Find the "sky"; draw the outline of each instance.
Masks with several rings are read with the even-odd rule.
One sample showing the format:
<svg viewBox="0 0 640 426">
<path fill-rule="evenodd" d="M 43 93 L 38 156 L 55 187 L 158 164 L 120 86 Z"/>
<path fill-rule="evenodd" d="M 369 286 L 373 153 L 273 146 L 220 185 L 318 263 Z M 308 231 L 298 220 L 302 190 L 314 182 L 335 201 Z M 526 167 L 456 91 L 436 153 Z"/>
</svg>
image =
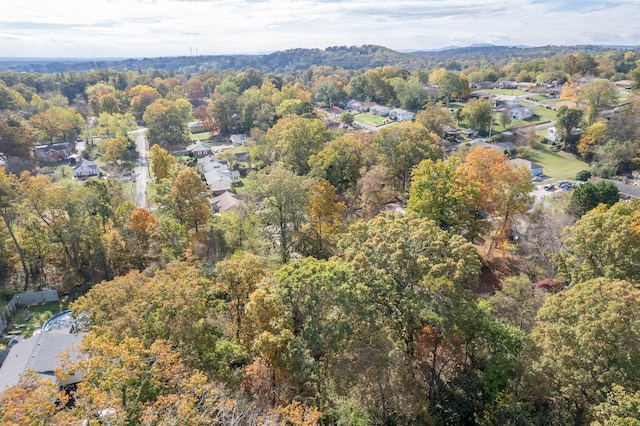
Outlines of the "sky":
<svg viewBox="0 0 640 426">
<path fill-rule="evenodd" d="M 265 53 L 294 48 L 320 48 L 369 44 L 380 45 L 399 51 L 440 49 L 446 47 L 487 43 L 512 46 L 574 45 L 581 44 L 616 45 L 640 45 L 640 1 L 635 0 L 366 0 L 2 0 L 0 11 L 0 57 L 61 58 L 133 58 L 144 57 Z"/>
</svg>

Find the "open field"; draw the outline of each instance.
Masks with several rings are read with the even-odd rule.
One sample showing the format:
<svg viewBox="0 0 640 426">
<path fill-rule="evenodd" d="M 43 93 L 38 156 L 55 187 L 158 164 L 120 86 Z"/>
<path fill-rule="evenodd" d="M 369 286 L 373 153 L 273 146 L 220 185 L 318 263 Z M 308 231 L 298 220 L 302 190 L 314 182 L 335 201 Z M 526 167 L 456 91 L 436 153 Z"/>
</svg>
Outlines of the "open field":
<svg viewBox="0 0 640 426">
<path fill-rule="evenodd" d="M 366 113 L 362 113 L 355 116 L 355 121 L 359 122 L 368 123 L 377 126 L 383 125 L 385 122 L 389 120 L 387 117 L 380 116 L 372 114 Z"/>
<path fill-rule="evenodd" d="M 528 159 L 544 167 L 544 174 L 552 178 L 554 181 L 561 180 L 575 179 L 576 173 L 581 170 L 589 170 L 589 164 L 585 163 L 569 153 L 562 151 L 553 151 L 545 145 L 537 144 L 535 148 L 530 150 L 527 156 Z"/>
</svg>

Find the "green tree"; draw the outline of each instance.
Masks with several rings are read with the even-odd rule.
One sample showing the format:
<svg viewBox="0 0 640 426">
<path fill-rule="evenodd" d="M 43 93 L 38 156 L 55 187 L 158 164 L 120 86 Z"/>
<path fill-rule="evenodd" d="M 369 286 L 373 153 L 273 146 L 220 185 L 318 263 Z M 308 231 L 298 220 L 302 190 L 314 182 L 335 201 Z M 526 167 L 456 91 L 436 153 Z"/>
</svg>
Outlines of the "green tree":
<svg viewBox="0 0 640 426">
<path fill-rule="evenodd" d="M 348 96 L 341 83 L 334 78 L 328 78 L 322 80 L 315 85 L 313 92 L 313 101 L 330 106 L 335 105 L 347 98 Z"/>
<path fill-rule="evenodd" d="M 31 155 L 31 150 L 36 144 L 36 139 L 31 131 L 18 123 L 14 123 L 18 125 L 12 125 L 2 122 L 4 123 L 0 123 L 0 151 L 5 158 L 14 158 L 29 159 Z"/>
<path fill-rule="evenodd" d="M 491 101 L 487 99 L 472 99 L 463 107 L 462 112 L 465 120 L 471 128 L 476 129 L 485 134 L 487 133 L 493 118 L 493 111 L 491 105 Z"/>
<path fill-rule="evenodd" d="M 312 175 L 327 179 L 342 194 L 355 187 L 361 175 L 361 171 L 367 162 L 372 160 L 372 153 L 367 151 L 367 147 L 361 140 L 348 136 L 332 139 L 318 153 L 311 156 L 309 160 Z"/>
<path fill-rule="evenodd" d="M 611 81 L 603 79 L 599 79 L 587 83 L 581 86 L 578 96 L 578 103 L 587 106 L 587 121 L 589 125 L 593 124 L 598 114 L 603 107 L 615 103 L 618 98 L 618 91 Z"/>
<path fill-rule="evenodd" d="M 443 151 L 434 138 L 422 125 L 411 122 L 404 122 L 395 126 L 383 129 L 375 134 L 373 138 L 373 143 L 377 150 L 381 159 L 380 163 L 388 169 L 394 183 L 394 188 L 404 201 L 409 190 L 412 169 L 424 159 L 436 160 L 443 157 Z"/>
<path fill-rule="evenodd" d="M 470 92 L 469 82 L 465 77 L 457 73 L 451 72 L 447 72 L 438 80 L 438 94 L 439 98 L 444 100 L 446 108 L 448 108 L 451 99 L 466 99 Z"/>
<path fill-rule="evenodd" d="M 239 251 L 234 253 L 231 257 L 220 262 L 216 266 L 214 272 L 215 281 L 223 292 L 228 295 L 229 301 L 228 307 L 233 316 L 235 327 L 235 338 L 239 342 L 243 333 L 245 311 L 245 307 L 249 300 L 250 294 L 257 289 L 259 283 L 263 279 L 267 272 L 260 259 L 256 256 L 250 253 Z"/>
<path fill-rule="evenodd" d="M 309 158 L 314 154 L 318 153 L 323 147 L 328 137 L 326 125 L 321 120 L 313 118 L 304 118 L 293 115 L 288 115 L 279 120 L 267 133 L 267 139 L 276 151 L 277 156 L 282 162 L 286 166 L 299 175 L 306 175 L 309 171 Z"/>
<path fill-rule="evenodd" d="M 640 279 L 640 275 L 635 261 L 640 255 L 640 236 L 639 232 L 640 216 L 640 202 L 633 200 L 628 203 L 617 203 L 610 207 L 602 204 L 583 215 L 574 226 L 566 228 L 561 235 L 562 247 L 553 260 L 561 275 L 571 282 L 576 283 L 599 277 L 605 277 L 609 279 L 624 279 L 635 283 Z"/>
<path fill-rule="evenodd" d="M 16 223 L 20 213 L 17 189 L 18 183 L 16 177 L 12 174 L 7 174 L 2 166 L 0 169 L 0 213 L 7 231 L 18 255 L 22 266 L 24 277 L 24 289 L 27 290 L 30 279 L 30 269 L 27 263 L 27 258 L 24 250 L 18 238 L 16 230 Z"/>
<path fill-rule="evenodd" d="M 160 100 L 148 106 L 144 113 L 143 118 L 148 128 L 147 136 L 150 144 L 157 144 L 163 147 L 172 148 L 183 147 L 188 141 L 188 131 L 184 117 L 178 105 L 174 102 L 166 100 Z"/>
<path fill-rule="evenodd" d="M 460 159 L 451 157 L 445 161 L 439 160 L 435 162 L 431 160 L 424 160 L 413 170 L 411 188 L 408 206 L 408 210 L 422 217 L 435 221 L 442 229 L 449 230 L 459 234 L 467 234 L 472 238 L 479 232 L 479 223 L 475 218 L 475 209 L 478 204 L 478 198 L 480 194 L 477 188 L 469 183 L 464 172 L 460 167 Z"/>
<path fill-rule="evenodd" d="M 581 109 L 568 108 L 565 104 L 558 109 L 556 116 L 556 124 L 559 134 L 565 143 L 563 144 L 566 149 L 566 142 L 573 142 L 572 131 L 574 128 L 578 127 L 582 119 L 583 113 Z"/>
<path fill-rule="evenodd" d="M 104 157 L 106 161 L 115 163 L 126 160 L 130 157 L 130 151 L 131 144 L 127 137 L 121 136 L 116 137 L 108 139 L 101 143 L 100 147 L 103 152 Z"/>
<path fill-rule="evenodd" d="M 207 196 L 207 187 L 199 175 L 191 168 L 185 168 L 179 172 L 172 187 L 170 196 L 177 219 L 188 229 L 193 229 L 197 232 L 206 224 L 211 215 L 211 210 Z"/>
<path fill-rule="evenodd" d="M 308 201 L 308 191 L 311 185 L 306 178 L 299 176 L 281 166 L 275 165 L 250 174 L 249 178 L 250 184 L 250 195 L 259 206 L 256 212 L 272 241 L 278 248 L 281 262 L 285 263 L 289 260 L 300 228 L 305 221 L 304 211 Z"/>
<path fill-rule="evenodd" d="M 445 281 L 451 281 L 457 289 L 469 289 L 477 280 L 481 265 L 478 253 L 471 243 L 460 236 L 451 234 L 443 230 L 433 221 L 409 215 L 382 214 L 368 221 L 359 221 L 352 225 L 340 243 L 343 258 L 352 263 L 369 290 L 372 301 L 390 322 L 395 338 L 399 340 L 409 356 L 415 354 L 418 333 L 427 323 L 423 304 L 429 295 L 426 289 L 433 287 L 433 291 L 447 292 L 449 288 Z"/>
<path fill-rule="evenodd" d="M 30 123 L 39 133 L 43 139 L 52 144 L 57 139 L 61 139 L 67 141 L 74 141 L 81 132 L 85 125 L 83 117 L 73 108 L 68 108 L 56 106 L 52 106 L 44 111 L 37 114 L 30 118 Z"/>
<path fill-rule="evenodd" d="M 415 120 L 418 123 L 422 124 L 428 131 L 433 133 L 438 136 L 443 136 L 445 127 L 452 124 L 452 120 L 451 115 L 448 109 L 443 107 L 438 103 L 428 102 L 417 114 Z"/>
<path fill-rule="evenodd" d="M 548 298 L 538 314 L 535 326 L 530 335 L 531 360 L 527 360 L 527 379 L 531 385 L 540 387 L 537 394 L 550 405 L 565 423 L 588 424 L 592 417 L 592 411 L 598 404 L 603 402 L 615 384 L 634 390 L 640 378 L 640 354 L 637 349 L 637 343 L 640 338 L 640 291 L 628 282 L 602 278 L 597 278 L 577 284 L 566 290 Z"/>
</svg>

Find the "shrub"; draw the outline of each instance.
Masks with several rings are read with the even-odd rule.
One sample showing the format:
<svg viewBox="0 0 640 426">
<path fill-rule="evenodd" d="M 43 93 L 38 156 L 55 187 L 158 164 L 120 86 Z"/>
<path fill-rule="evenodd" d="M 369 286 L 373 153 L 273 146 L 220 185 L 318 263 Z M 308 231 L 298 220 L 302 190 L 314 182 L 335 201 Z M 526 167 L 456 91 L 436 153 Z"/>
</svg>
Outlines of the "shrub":
<svg viewBox="0 0 640 426">
<path fill-rule="evenodd" d="M 576 174 L 576 178 L 575 179 L 579 181 L 586 182 L 592 175 L 590 171 L 588 170 L 581 170 Z"/>
</svg>

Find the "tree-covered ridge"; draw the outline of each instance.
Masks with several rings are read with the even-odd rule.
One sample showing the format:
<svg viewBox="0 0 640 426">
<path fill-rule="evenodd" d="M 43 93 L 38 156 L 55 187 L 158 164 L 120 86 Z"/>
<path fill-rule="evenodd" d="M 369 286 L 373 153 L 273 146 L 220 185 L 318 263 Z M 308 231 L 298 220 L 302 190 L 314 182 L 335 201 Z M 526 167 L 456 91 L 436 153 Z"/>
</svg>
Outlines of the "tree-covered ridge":
<svg viewBox="0 0 640 426">
<path fill-rule="evenodd" d="M 364 70 L 387 65 L 414 70 L 418 68 L 429 68 L 440 65 L 444 65 L 454 69 L 469 66 L 482 66 L 488 63 L 505 64 L 512 61 L 522 62 L 536 59 L 580 53 L 601 54 L 615 48 L 588 45 L 570 46 L 515 47 L 501 46 L 475 46 L 455 48 L 439 51 L 398 52 L 381 46 L 369 45 L 360 46 L 336 46 L 323 49 L 310 49 L 300 48 L 274 52 L 269 54 L 243 55 L 221 55 L 99 60 L 84 61 L 80 59 L 70 60 L 31 60 L 27 59 L 13 60 L 0 58 L 0 69 L 13 71 L 50 73 L 93 70 L 97 69 L 134 70 L 151 68 L 155 69 L 180 72 L 195 72 L 214 69 L 240 69 L 254 68 L 264 72 L 295 72 L 314 66 L 330 66 L 353 70 Z"/>
</svg>

